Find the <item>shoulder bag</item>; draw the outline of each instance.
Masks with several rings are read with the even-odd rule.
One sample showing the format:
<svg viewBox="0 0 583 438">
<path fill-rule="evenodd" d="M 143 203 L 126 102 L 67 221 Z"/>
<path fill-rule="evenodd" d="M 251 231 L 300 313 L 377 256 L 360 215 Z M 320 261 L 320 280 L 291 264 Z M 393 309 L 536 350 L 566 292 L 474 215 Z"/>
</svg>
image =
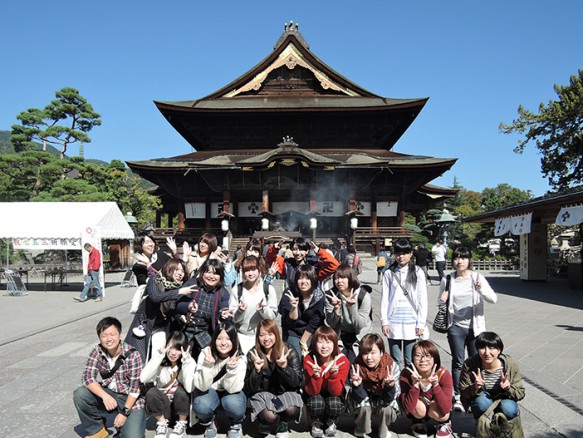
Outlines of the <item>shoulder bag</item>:
<svg viewBox="0 0 583 438">
<path fill-rule="evenodd" d="M 445 303 L 440 303 L 438 307 L 438 311 L 435 317 L 433 324 L 433 330 L 439 333 L 446 333 L 448 329 L 449 304 L 450 296 L 450 289 L 451 275 L 447 275 L 445 291 L 449 292 L 448 293 L 448 297 Z"/>
<path fill-rule="evenodd" d="M 397 280 L 398 283 L 404 294 L 408 300 L 416 314 L 418 314 L 418 308 L 416 304 L 407 290 L 401 282 L 401 278 L 400 273 L 398 273 Z M 423 331 L 423 334 L 418 338 L 421 340 L 428 340 L 430 336 L 430 334 L 428 326 L 426 325 Z M 392 273 L 395 274 L 395 272 Z"/>
</svg>

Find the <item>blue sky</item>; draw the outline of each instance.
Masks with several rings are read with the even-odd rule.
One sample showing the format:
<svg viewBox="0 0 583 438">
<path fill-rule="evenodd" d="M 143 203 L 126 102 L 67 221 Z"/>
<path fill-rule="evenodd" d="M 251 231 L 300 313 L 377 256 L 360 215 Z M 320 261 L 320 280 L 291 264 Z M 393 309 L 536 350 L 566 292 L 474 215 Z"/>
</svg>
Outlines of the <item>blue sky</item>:
<svg viewBox="0 0 583 438">
<path fill-rule="evenodd" d="M 533 1 L 347 1 L 297 0 L 290 2 L 260 1 L 212 1 L 178 0 L 168 1 L 136 0 L 90 2 L 33 0 L 26 2 L 7 0 L 2 3 L 0 90 L 0 129 L 9 130 L 19 112 L 31 107 L 42 107 L 54 98 L 54 91 L 66 86 L 77 88 L 102 116 L 103 125 L 91 131 L 92 142 L 85 145 L 85 158 L 131 161 L 189 153 L 192 147 L 161 117 L 152 100 L 188 100 L 203 97 L 235 79 L 269 54 L 288 20 L 297 21 L 313 52 L 334 69 L 375 94 L 396 98 L 430 97 L 428 104 L 392 150 L 409 154 L 459 158 L 457 165 L 433 183 L 450 187 L 455 176 L 465 188 L 478 191 L 504 182 L 541 196 L 550 187 L 540 173 L 540 158 L 532 145 L 522 156 L 513 152 L 518 137 L 499 134 L 499 122 L 511 122 L 516 115 L 519 103 L 535 111 L 540 103 L 554 99 L 553 83 L 567 84 L 570 76 L 583 67 L 581 22 L 583 2 L 577 0 Z M 70 155 L 78 155 L 78 147 L 73 145 Z"/>
</svg>

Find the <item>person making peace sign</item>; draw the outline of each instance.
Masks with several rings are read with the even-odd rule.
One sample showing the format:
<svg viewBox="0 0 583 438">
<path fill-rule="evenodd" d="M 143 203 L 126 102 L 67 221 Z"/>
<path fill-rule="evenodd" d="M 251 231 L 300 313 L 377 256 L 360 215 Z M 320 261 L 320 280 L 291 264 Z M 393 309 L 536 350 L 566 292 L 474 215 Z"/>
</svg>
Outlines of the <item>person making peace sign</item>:
<svg viewBox="0 0 583 438">
<path fill-rule="evenodd" d="M 453 381 L 450 372 L 441 366 L 440 356 L 435 344 L 428 340 L 417 342 L 413 348 L 413 361 L 401 374 L 400 380 L 402 405 L 407 415 L 413 419 L 412 432 L 415 437 L 427 437 L 427 428 L 423 420 L 435 419 L 439 424 L 435 437 L 451 437 L 452 432 L 450 418 L 450 413 L 452 406 Z"/>
<path fill-rule="evenodd" d="M 277 325 L 274 320 L 260 320 L 257 325 L 255 347 L 247 354 L 247 371 L 245 385 L 245 392 L 249 395 L 254 394 L 250 397 L 251 411 L 251 421 L 255 422 L 259 418 L 259 432 L 269 433 L 273 424 L 278 423 L 276 434 L 276 438 L 283 438 L 289 435 L 288 423 L 293 420 L 299 421 L 300 408 L 304 405 L 299 391 L 303 385 L 303 375 L 301 357 L 294 348 L 283 342 Z"/>
<path fill-rule="evenodd" d="M 354 406 L 355 426 L 354 435 L 361 438 L 366 434 L 370 435 L 372 431 L 372 414 L 380 419 L 378 434 L 379 438 L 387 438 L 391 436 L 389 427 L 396 419 L 398 414 L 397 409 L 396 399 L 400 391 L 399 385 L 400 367 L 385 350 L 383 339 L 378 334 L 366 334 L 359 343 L 359 354 L 352 368 L 352 373 L 350 379 L 352 390 L 350 394 L 350 400 Z"/>
</svg>

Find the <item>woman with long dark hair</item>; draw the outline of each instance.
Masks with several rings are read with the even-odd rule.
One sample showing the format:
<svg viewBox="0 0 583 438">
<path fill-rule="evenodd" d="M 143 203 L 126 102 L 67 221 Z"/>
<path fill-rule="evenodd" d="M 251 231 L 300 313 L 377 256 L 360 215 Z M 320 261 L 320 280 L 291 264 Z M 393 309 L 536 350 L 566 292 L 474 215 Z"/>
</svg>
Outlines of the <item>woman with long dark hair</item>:
<svg viewBox="0 0 583 438">
<path fill-rule="evenodd" d="M 421 269 L 416 266 L 412 258 L 413 246 L 408 239 L 400 238 L 394 244 L 395 262 L 384 272 L 381 300 L 381 322 L 383 333 L 388 337 L 390 353 L 394 360 L 399 364 L 404 355 L 404 364 L 410 364 L 412 348 L 418 338 L 422 338 L 426 334 L 427 304 L 427 288 L 425 275 Z"/>
<path fill-rule="evenodd" d="M 227 438 L 239 438 L 241 431 L 242 423 L 245 417 L 245 413 L 247 400 L 243 390 L 246 368 L 246 357 L 240 352 L 236 328 L 230 323 L 219 323 L 214 331 L 209 346 L 204 347 L 198 357 L 197 365 L 194 377 L 194 385 L 195 389 L 192 407 L 201 424 L 207 427 L 204 434 L 204 438 L 214 438 L 217 434 L 217 426 L 215 421 L 216 411 L 221 406 L 226 413 L 230 423 Z"/>
<path fill-rule="evenodd" d="M 177 418 L 170 438 L 183 438 L 187 427 L 187 420 L 190 410 L 190 394 L 193 389 L 193 381 L 196 363 L 189 353 L 188 343 L 185 335 L 180 332 L 173 332 L 170 337 L 166 347 L 153 352 L 152 357 L 143 369 L 140 377 L 141 383 L 154 383 L 152 387 L 145 394 L 146 411 L 157 419 L 156 438 L 165 437 L 168 429 L 168 423 L 173 417 Z"/>
</svg>

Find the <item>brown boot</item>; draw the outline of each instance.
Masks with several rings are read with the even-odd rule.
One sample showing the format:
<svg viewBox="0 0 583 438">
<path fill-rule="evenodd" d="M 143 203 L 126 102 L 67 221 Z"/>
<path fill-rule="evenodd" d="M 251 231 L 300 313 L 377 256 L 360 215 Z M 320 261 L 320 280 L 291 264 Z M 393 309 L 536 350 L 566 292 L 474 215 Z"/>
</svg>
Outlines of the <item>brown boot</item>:
<svg viewBox="0 0 583 438">
<path fill-rule="evenodd" d="M 102 427 L 99 431 L 92 435 L 86 435 L 86 438 L 108 438 L 109 436 L 109 435 L 106 428 L 104 427 Z"/>
</svg>

